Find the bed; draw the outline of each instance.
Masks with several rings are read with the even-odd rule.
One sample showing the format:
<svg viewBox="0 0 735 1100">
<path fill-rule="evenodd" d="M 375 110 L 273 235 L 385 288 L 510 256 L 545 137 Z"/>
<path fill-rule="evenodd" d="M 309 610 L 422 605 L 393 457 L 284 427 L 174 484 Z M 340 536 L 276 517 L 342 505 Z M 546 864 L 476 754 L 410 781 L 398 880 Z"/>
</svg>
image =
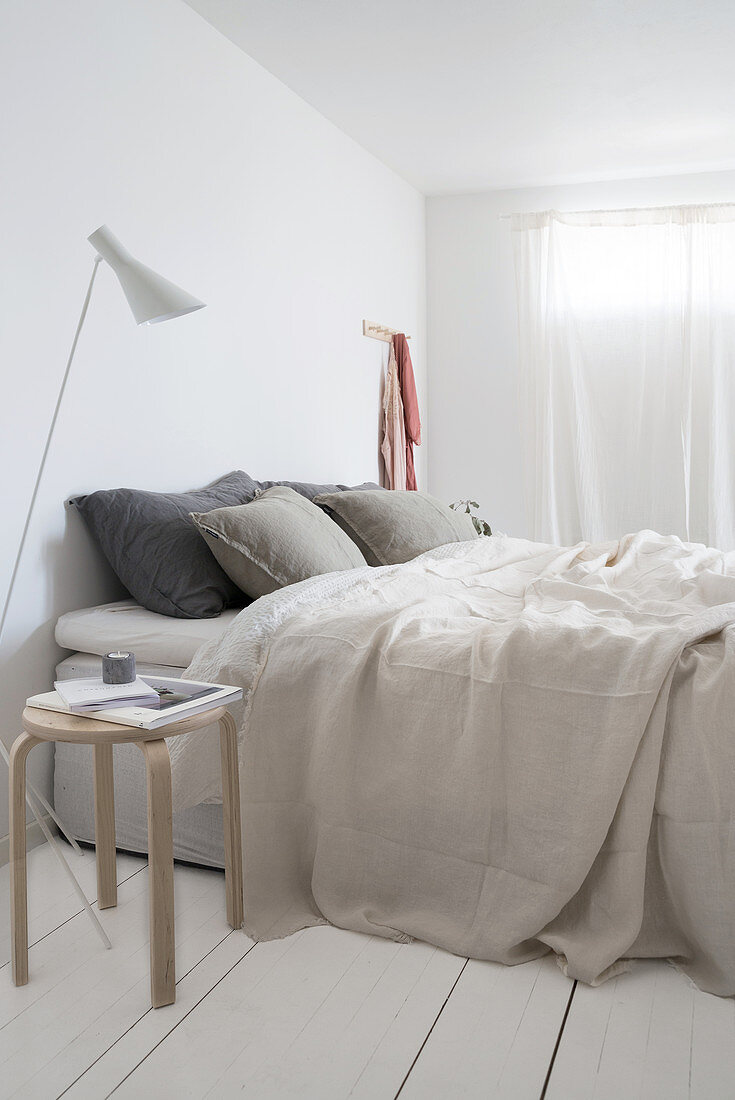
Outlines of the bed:
<svg viewBox="0 0 735 1100">
<path fill-rule="evenodd" d="M 258 941 L 285 936 L 309 925 L 327 923 L 397 940 L 421 939 L 464 956 L 515 964 L 551 951 L 569 976 L 596 985 L 638 958 L 669 957 L 703 989 L 725 996 L 735 992 L 735 556 L 646 530 L 608 543 L 558 547 L 505 536 L 478 537 L 472 522 L 425 494 L 351 490 L 305 495 L 278 484 L 233 507 L 219 503 L 205 514 L 176 505 L 175 532 L 190 548 L 166 574 L 149 550 L 150 522 L 139 526 L 139 572 L 130 576 L 148 599 L 159 600 L 167 580 L 165 606 L 181 615 L 190 598 L 227 602 L 223 578 L 254 602 L 198 623 L 114 605 L 62 619 L 56 638 L 75 652 L 59 672 L 87 670 L 91 655 L 125 643 L 158 669 L 187 666 L 186 676 L 241 686 L 244 700 L 231 708 L 239 729 L 246 929 Z M 176 737 L 170 747 L 174 787 L 176 852 L 178 857 L 220 866 L 218 803 L 221 793 L 216 736 Z M 83 838 L 92 838 L 91 782 L 65 747 L 57 758 L 57 807 Z M 116 771 L 119 844 L 144 851 L 142 773 L 137 762 L 120 760 Z M 196 553 L 201 584 L 188 583 Z M 129 528 L 106 523 L 115 536 Z"/>
</svg>

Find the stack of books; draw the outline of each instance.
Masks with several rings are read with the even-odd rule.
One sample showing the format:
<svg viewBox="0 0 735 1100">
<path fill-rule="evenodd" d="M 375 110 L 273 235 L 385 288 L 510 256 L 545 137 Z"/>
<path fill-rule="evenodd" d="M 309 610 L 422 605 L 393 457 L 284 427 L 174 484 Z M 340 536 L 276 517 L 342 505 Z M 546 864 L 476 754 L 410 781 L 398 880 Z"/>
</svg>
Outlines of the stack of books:
<svg viewBox="0 0 735 1100">
<path fill-rule="evenodd" d="M 33 696 L 27 700 L 27 706 L 81 715 L 100 720 L 152 730 L 209 709 L 229 704 L 243 698 L 241 689 L 227 685 L 151 676 L 139 676 L 130 684 L 105 684 L 101 678 L 87 678 L 54 682 L 55 691 Z"/>
</svg>

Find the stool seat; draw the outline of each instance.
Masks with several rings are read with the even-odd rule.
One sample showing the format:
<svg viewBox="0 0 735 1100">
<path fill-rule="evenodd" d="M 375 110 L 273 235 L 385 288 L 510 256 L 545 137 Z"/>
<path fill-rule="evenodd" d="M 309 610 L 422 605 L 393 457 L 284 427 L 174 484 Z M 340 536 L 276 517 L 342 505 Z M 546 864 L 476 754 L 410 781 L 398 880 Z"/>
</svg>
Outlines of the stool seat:
<svg viewBox="0 0 735 1100">
<path fill-rule="evenodd" d="M 13 982 L 18 986 L 28 983 L 27 885 L 25 807 L 27 756 L 36 744 L 59 741 L 93 745 L 94 756 L 95 836 L 99 909 L 117 905 L 113 754 L 114 744 L 136 743 L 143 754 L 146 766 L 149 864 L 151 996 L 154 1009 L 175 1002 L 175 951 L 171 768 L 166 739 L 219 723 L 222 783 L 227 919 L 233 929 L 243 926 L 243 892 L 238 748 L 235 723 L 224 705 L 179 719 L 152 731 L 83 716 L 26 706 L 22 718 L 24 732 L 14 741 L 9 759 L 12 964 Z"/>
<path fill-rule="evenodd" d="M 117 744 L 157 740 L 195 731 L 219 721 L 226 712 L 226 707 L 220 706 L 175 721 L 153 730 L 103 721 L 76 714 L 53 711 L 35 707 L 25 707 L 21 722 L 25 731 L 44 741 L 91 744 Z"/>
</svg>

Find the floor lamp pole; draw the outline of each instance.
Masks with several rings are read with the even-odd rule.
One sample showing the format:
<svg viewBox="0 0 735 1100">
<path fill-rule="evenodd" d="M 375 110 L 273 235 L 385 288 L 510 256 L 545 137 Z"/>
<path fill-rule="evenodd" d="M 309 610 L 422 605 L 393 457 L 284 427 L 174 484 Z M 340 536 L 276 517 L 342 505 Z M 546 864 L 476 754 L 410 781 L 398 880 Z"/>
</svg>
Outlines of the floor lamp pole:
<svg viewBox="0 0 735 1100">
<path fill-rule="evenodd" d="M 6 620 L 35 505 L 64 395 L 80 334 L 87 312 L 98 267 L 102 257 L 96 257 L 90 281 L 62 380 L 33 490 L 5 601 L 0 622 L 0 644 L 2 641 Z"/>
<path fill-rule="evenodd" d="M 96 256 L 92 273 L 62 380 L 31 497 L 0 620 L 0 645 L 3 637 L 8 613 L 40 486 L 78 342 L 90 301 L 96 275 L 102 256 Z M 105 946 L 111 948 L 110 942 L 56 841 L 39 811 L 38 803 L 46 810 L 77 853 L 81 855 L 81 849 L 67 828 L 62 823 L 48 802 L 32 784 L 27 782 L 26 802 L 43 834 L 52 847 L 66 873 L 72 880 L 76 890 Z M 8 765 L 9 759 L 7 748 L 0 737 L 0 754 Z"/>
</svg>

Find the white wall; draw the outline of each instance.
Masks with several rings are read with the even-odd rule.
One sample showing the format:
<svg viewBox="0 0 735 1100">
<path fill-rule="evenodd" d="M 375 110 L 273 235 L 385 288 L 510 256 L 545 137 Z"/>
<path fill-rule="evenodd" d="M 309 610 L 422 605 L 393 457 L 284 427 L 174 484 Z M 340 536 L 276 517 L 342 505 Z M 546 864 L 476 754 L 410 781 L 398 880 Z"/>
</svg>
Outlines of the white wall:
<svg viewBox="0 0 735 1100">
<path fill-rule="evenodd" d="M 508 221 L 500 220 L 500 214 L 550 209 L 581 210 L 725 201 L 735 201 L 735 172 L 492 192 L 427 199 L 427 303 L 431 438 L 428 482 L 433 493 L 448 500 L 470 496 L 479 501 L 482 515 L 496 528 L 522 537 L 527 534 L 521 459 L 522 452 L 518 383 L 517 317 L 511 235 Z"/>
<path fill-rule="evenodd" d="M 25 696 L 48 687 L 57 656 L 51 633 L 58 613 L 115 597 L 119 591 L 73 512 L 64 512 L 63 501 L 72 494 L 118 485 L 175 490 L 197 487 L 238 466 L 260 478 L 359 481 L 377 476 L 378 393 L 384 345 L 360 335 L 363 316 L 410 331 L 420 397 L 426 402 L 424 342 L 424 199 L 271 76 L 179 0 L 4 0 L 0 13 L 0 271 L 0 370 L 2 374 L 0 422 L 3 534 L 0 547 L 0 599 L 5 592 L 37 466 L 94 255 L 85 237 L 104 221 L 141 260 L 204 299 L 209 308 L 175 322 L 137 330 L 111 270 L 101 267 L 17 584 L 1 654 L 0 701 L 4 740 L 12 741 Z M 33 774 L 50 790 L 50 756 L 39 747 L 31 756 Z M 0 837 L 7 829 L 6 783 L 0 775 Z M 425 447 L 418 454 L 420 478 L 425 478 Z"/>
</svg>

